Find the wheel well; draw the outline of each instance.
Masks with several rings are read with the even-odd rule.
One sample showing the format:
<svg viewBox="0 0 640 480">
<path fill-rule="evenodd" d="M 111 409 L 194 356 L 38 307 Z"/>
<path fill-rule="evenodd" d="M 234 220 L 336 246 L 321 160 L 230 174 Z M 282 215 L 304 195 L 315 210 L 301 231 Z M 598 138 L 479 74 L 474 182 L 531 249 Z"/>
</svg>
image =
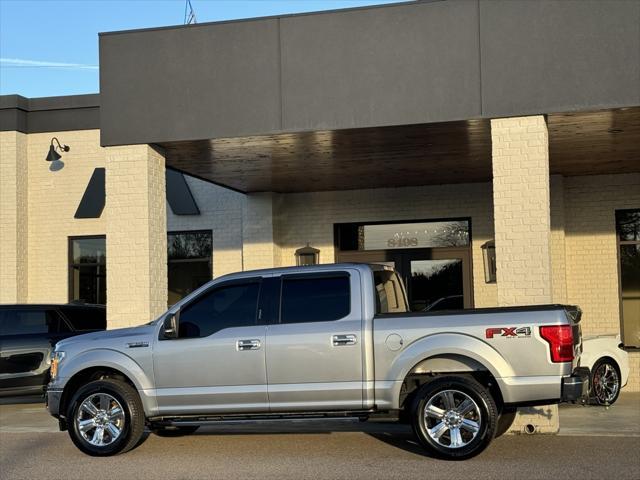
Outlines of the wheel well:
<svg viewBox="0 0 640 480">
<path fill-rule="evenodd" d="M 500 389 L 494 377 L 489 370 L 476 361 L 467 357 L 455 356 L 455 361 L 451 364 L 458 367 L 464 363 L 472 365 L 474 369 L 468 368 L 446 370 L 444 371 L 436 369 L 432 370 L 424 368 L 424 364 L 435 358 L 446 361 L 448 357 L 435 357 L 423 360 L 414 366 L 406 376 L 401 387 L 399 402 L 400 409 L 405 412 L 408 412 L 416 392 L 425 384 L 441 376 L 469 376 L 488 389 L 500 412 L 504 404 Z M 443 362 L 439 362 L 434 365 L 441 365 Z"/>
<path fill-rule="evenodd" d="M 137 389 L 134 383 L 123 373 L 115 369 L 107 367 L 91 367 L 76 373 L 65 385 L 61 399 L 59 412 L 62 416 L 66 416 L 66 412 L 69 402 L 74 394 L 81 386 L 93 381 L 108 378 L 117 379 L 129 384 L 135 389 Z"/>
<path fill-rule="evenodd" d="M 594 368 L 597 363 L 598 363 L 604 360 L 609 361 L 616 369 L 619 376 L 621 375 L 621 371 L 619 363 L 612 357 L 610 356 L 602 356 L 604 357 L 599 357 L 593 364 Z M 592 376 L 595 369 L 596 368 L 592 369 L 591 374 Z"/>
</svg>

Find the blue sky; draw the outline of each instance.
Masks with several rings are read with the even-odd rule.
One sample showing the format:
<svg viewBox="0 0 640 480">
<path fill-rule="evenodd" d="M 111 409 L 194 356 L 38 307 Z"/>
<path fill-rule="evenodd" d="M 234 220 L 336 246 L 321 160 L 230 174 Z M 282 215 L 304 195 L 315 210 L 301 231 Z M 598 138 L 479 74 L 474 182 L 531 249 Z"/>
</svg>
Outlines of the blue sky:
<svg viewBox="0 0 640 480">
<path fill-rule="evenodd" d="M 28 97 L 35 97 L 95 93 L 99 91 L 98 56 L 98 32 L 183 24 L 186 0 L 75 0 L 65 1 L 43 0 L 0 0 L 0 94 L 18 94 Z M 282 1 L 260 0 L 191 0 L 198 23 L 214 21 L 353 7 L 394 2 L 399 0 L 294 0 Z"/>
</svg>

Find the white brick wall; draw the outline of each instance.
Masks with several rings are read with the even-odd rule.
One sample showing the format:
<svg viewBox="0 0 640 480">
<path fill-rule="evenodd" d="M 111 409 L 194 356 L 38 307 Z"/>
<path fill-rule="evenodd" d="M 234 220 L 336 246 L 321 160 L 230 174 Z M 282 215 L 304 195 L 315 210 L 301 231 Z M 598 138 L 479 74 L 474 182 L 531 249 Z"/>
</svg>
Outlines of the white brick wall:
<svg viewBox="0 0 640 480">
<path fill-rule="evenodd" d="M 491 119 L 492 141 L 493 191 L 497 269 L 498 305 L 521 305 L 550 303 L 552 297 L 551 276 L 551 245 L 549 168 L 548 155 L 548 137 L 546 124 L 543 116 Z"/>
<path fill-rule="evenodd" d="M 564 199 L 566 207 L 565 223 L 566 227 L 566 276 L 568 302 L 578 304 L 583 309 L 583 322 L 582 326 L 584 334 L 614 334 L 620 332 L 620 321 L 617 242 L 615 228 L 615 210 L 620 209 L 640 208 L 640 174 L 635 174 L 570 177 L 565 178 L 565 191 Z M 640 391 L 640 352 L 630 352 L 631 371 L 627 391 Z"/>
<path fill-rule="evenodd" d="M 472 226 L 472 250 L 474 298 L 477 307 L 496 306 L 496 284 L 485 284 L 481 244 L 493 238 L 493 217 L 491 197 L 491 185 L 487 183 L 445 185 L 417 187 L 283 194 L 278 197 L 275 211 L 274 230 L 280 258 L 278 265 L 286 266 L 295 265 L 295 250 L 309 243 L 320 250 L 320 263 L 330 263 L 335 261 L 334 235 L 333 223 L 379 221 L 393 221 L 442 218 L 470 217 Z"/>
<path fill-rule="evenodd" d="M 215 277 L 242 270 L 242 207 L 245 196 L 241 194 L 189 176 L 185 176 L 186 181 L 192 193 L 200 211 L 200 215 L 175 215 L 167 204 L 167 217 L 168 231 L 199 230 L 211 230 L 213 239 L 213 276 Z"/>
<path fill-rule="evenodd" d="M 67 302 L 69 299 L 68 236 L 101 235 L 105 233 L 105 217 L 94 219 L 75 219 L 74 215 L 95 167 L 105 167 L 104 150 L 99 145 L 99 129 L 73 132 L 51 132 L 28 135 L 28 193 L 29 197 L 28 210 L 29 233 L 28 238 L 28 301 L 32 303 L 43 302 Z M 52 136 L 58 137 L 62 143 L 67 144 L 72 148 L 62 156 L 63 168 L 56 171 L 51 170 L 51 163 L 45 160 Z"/>
<path fill-rule="evenodd" d="M 108 323 L 110 328 L 138 325 L 147 322 L 166 310 L 167 302 L 167 227 L 164 157 L 148 145 L 121 147 L 110 147 L 106 149 L 106 203 L 105 207 L 107 246 L 107 273 Z"/>
<path fill-rule="evenodd" d="M 27 298 L 27 274 L 28 262 L 27 249 L 28 227 L 27 156 L 27 136 L 21 132 L 0 132 L 0 303 L 26 302 Z"/>
</svg>

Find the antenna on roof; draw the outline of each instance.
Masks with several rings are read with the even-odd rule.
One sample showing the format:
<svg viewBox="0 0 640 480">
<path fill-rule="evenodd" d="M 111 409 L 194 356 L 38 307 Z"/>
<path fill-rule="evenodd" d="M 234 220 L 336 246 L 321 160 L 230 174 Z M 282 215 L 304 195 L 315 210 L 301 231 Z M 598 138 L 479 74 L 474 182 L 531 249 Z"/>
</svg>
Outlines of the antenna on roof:
<svg viewBox="0 0 640 480">
<path fill-rule="evenodd" d="M 186 0 L 185 3 L 184 24 L 187 25 L 192 24 L 196 24 L 197 22 L 195 13 L 191 4 L 191 0 Z"/>
</svg>

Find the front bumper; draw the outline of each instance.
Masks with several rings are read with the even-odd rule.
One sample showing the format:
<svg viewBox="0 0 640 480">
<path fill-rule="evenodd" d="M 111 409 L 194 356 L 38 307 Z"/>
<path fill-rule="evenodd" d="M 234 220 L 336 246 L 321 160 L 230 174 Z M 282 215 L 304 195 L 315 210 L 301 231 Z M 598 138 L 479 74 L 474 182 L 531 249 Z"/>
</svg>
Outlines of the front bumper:
<svg viewBox="0 0 640 480">
<path fill-rule="evenodd" d="M 567 402 L 576 401 L 582 398 L 586 398 L 588 396 L 589 388 L 589 384 L 590 372 L 588 367 L 579 367 L 574 370 L 572 375 L 568 377 L 564 377 L 562 381 L 561 402 Z"/>
</svg>

